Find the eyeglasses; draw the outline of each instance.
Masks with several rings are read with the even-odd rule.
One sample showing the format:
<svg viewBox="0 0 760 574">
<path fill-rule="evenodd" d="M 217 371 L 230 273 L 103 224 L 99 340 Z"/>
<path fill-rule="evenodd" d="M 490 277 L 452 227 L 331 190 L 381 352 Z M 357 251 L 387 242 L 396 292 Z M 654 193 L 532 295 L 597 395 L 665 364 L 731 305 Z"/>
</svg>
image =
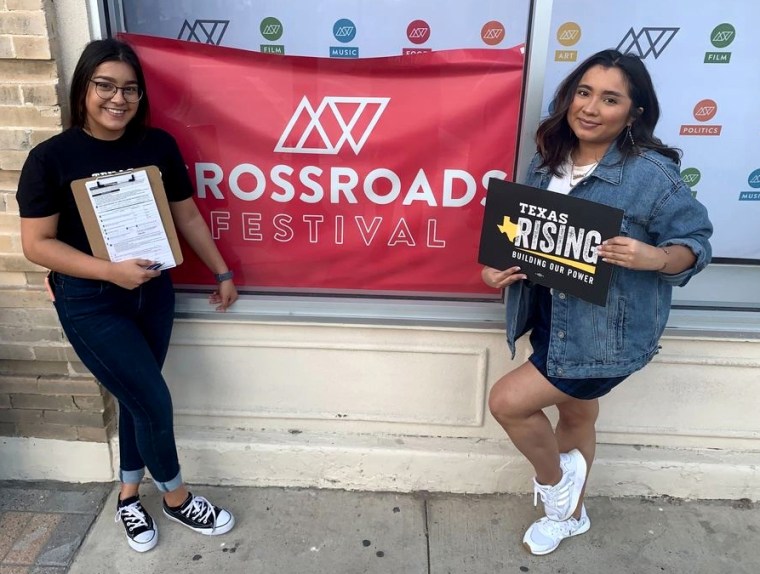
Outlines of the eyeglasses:
<svg viewBox="0 0 760 574">
<path fill-rule="evenodd" d="M 143 90 L 137 86 L 130 86 L 120 87 L 110 82 L 93 80 L 88 80 L 94 84 L 95 84 L 95 90 L 97 95 L 104 100 L 110 100 L 121 90 L 124 100 L 129 103 L 136 103 L 143 97 Z"/>
</svg>

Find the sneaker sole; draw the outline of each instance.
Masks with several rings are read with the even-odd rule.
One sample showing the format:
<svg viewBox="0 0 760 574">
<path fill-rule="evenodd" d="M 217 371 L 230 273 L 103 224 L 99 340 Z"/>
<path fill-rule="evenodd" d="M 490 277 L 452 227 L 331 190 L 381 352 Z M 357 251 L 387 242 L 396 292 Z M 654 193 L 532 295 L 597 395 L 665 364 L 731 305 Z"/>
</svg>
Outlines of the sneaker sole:
<svg viewBox="0 0 760 574">
<path fill-rule="evenodd" d="M 527 542 L 523 541 L 523 546 L 531 555 L 541 556 L 549 554 L 557 549 L 563 540 L 586 533 L 590 528 L 591 524 L 589 519 L 588 521 L 576 531 L 565 538 L 559 541 L 557 545 L 549 549 L 540 551 L 534 551 Z"/>
<path fill-rule="evenodd" d="M 569 512 L 558 521 L 563 521 L 569 519 L 575 511 L 580 501 L 581 496 L 585 484 L 588 467 L 584 457 L 576 448 L 572 451 L 574 458 L 579 461 L 576 465 L 576 469 L 583 478 L 582 482 L 579 484 L 574 481 L 573 484 L 573 490 L 570 503 Z"/>
<path fill-rule="evenodd" d="M 141 553 L 146 552 L 152 549 L 157 545 L 158 539 L 158 528 L 154 521 L 154 531 L 155 533 L 153 537 L 149 542 L 141 543 L 135 541 L 128 536 L 126 536 L 129 546 L 134 550 Z"/>
<path fill-rule="evenodd" d="M 196 528 L 185 523 L 171 515 L 164 510 L 163 512 L 165 516 L 171 520 L 180 524 L 194 531 L 203 535 L 210 536 L 222 535 L 230 531 L 234 527 L 235 523 L 234 515 L 231 515 L 230 521 L 224 525 L 218 527 L 214 529 L 208 528 Z"/>
</svg>

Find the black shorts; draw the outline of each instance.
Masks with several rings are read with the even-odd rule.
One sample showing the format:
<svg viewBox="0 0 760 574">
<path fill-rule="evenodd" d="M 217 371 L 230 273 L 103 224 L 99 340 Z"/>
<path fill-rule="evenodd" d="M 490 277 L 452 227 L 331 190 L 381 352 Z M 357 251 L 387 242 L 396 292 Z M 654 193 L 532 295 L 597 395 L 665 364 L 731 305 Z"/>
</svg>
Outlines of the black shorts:
<svg viewBox="0 0 760 574">
<path fill-rule="evenodd" d="M 566 394 L 578 399 L 590 400 L 603 396 L 628 377 L 628 375 L 616 377 L 598 378 L 561 378 L 548 375 L 547 370 L 547 361 L 551 324 L 552 297 L 549 289 L 543 286 L 534 285 L 536 299 L 533 311 L 534 326 L 529 339 L 534 351 L 528 359 L 544 377 L 555 387 Z"/>
</svg>

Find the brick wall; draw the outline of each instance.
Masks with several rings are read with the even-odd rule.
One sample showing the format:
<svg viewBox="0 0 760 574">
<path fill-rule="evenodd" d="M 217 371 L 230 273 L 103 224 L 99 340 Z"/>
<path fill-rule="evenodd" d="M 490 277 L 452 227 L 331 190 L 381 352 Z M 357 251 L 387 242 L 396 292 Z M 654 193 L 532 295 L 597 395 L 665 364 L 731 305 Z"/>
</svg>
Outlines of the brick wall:
<svg viewBox="0 0 760 574">
<path fill-rule="evenodd" d="M 19 230 L 18 206 L 15 197 L 20 170 L 30 148 L 62 130 L 62 102 L 56 54 L 55 19 L 51 0 L 0 0 L 0 139 L 0 436 L 32 437 L 105 442 L 114 424 L 114 404 L 77 358 L 65 339 L 52 306 L 43 287 L 44 269 L 27 261 L 22 254 Z"/>
</svg>

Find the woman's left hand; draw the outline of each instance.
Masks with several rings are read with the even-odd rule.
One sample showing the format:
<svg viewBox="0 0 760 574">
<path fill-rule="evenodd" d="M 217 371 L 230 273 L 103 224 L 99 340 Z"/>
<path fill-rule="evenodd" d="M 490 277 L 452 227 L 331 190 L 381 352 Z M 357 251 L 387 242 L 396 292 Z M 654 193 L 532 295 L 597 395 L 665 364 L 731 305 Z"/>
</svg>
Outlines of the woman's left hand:
<svg viewBox="0 0 760 574">
<path fill-rule="evenodd" d="M 235 286 L 232 280 L 231 279 L 218 283 L 218 288 L 209 297 L 209 303 L 213 305 L 217 305 L 216 310 L 223 312 L 238 299 L 238 294 Z"/>
<path fill-rule="evenodd" d="M 667 255 L 662 249 L 628 237 L 618 236 L 603 242 L 597 249 L 598 256 L 604 261 L 620 267 L 637 270 L 644 270 L 657 271 L 662 269 L 667 261 Z"/>
</svg>

